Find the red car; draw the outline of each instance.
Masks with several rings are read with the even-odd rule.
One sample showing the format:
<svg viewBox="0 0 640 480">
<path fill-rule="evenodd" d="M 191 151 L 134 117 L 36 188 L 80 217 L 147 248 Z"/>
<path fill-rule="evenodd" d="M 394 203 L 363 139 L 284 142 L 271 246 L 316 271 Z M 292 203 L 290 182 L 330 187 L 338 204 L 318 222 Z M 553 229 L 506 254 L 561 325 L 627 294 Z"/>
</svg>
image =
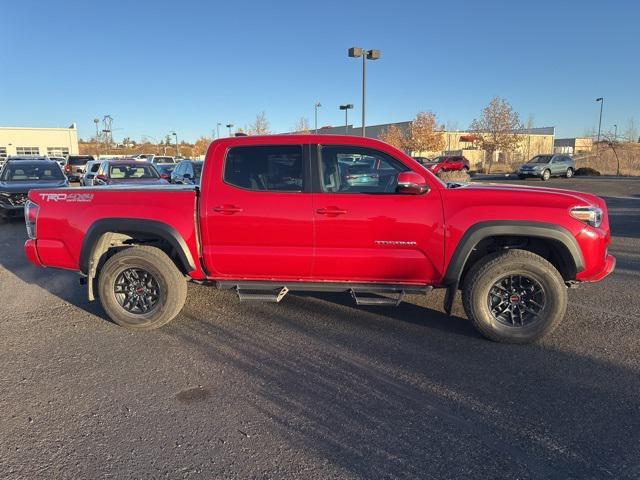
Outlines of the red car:
<svg viewBox="0 0 640 480">
<path fill-rule="evenodd" d="M 106 160 L 102 162 L 93 180 L 93 186 L 110 185 L 167 185 L 169 182 L 161 176 L 154 165 L 150 162 L 130 159 L 132 160 Z"/>
<path fill-rule="evenodd" d="M 456 292 L 461 289 L 464 310 L 481 333 L 492 340 L 518 343 L 531 342 L 553 329 L 563 318 L 567 304 L 567 287 L 578 283 L 599 281 L 613 270 L 616 260 L 608 252 L 610 233 L 605 201 L 588 193 L 507 185 L 446 184 L 401 151 L 383 142 L 361 137 L 316 135 L 230 137 L 214 141 L 208 148 L 200 186 L 184 185 L 152 189 L 134 187 L 31 190 L 25 210 L 28 237 L 25 253 L 33 264 L 79 271 L 88 287 L 89 299 L 98 296 L 107 315 L 121 326 L 138 330 L 157 328 L 173 319 L 182 310 L 187 294 L 186 280 L 235 290 L 241 300 L 280 301 L 290 290 L 349 291 L 358 305 L 398 305 L 407 293 L 425 294 L 434 288 L 446 288 L 445 309 L 450 313 Z M 348 181 L 346 171 L 358 164 L 358 181 Z"/>
<path fill-rule="evenodd" d="M 428 162 L 423 163 L 425 167 L 426 167 L 435 174 L 441 171 L 459 171 L 464 170 L 468 172 L 470 169 L 469 161 L 463 156 L 439 156 Z"/>
</svg>

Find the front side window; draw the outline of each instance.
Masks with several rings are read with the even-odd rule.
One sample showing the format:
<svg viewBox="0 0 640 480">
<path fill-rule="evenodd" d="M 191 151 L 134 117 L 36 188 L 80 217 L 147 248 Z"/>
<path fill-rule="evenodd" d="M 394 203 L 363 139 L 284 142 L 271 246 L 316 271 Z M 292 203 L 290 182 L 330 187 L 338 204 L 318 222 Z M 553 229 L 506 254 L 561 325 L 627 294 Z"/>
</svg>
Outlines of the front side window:
<svg viewBox="0 0 640 480">
<path fill-rule="evenodd" d="M 246 189 L 257 191 L 286 192 L 303 192 L 303 159 L 302 146 L 256 146 L 231 148 L 227 155 L 224 171 L 224 181 L 231 185 Z"/>
<path fill-rule="evenodd" d="M 320 171 L 322 192 L 330 193 L 395 193 L 397 185 L 397 176 L 401 172 L 410 170 L 403 163 L 382 152 L 366 148 L 342 146 L 322 146 L 321 151 Z"/>
</svg>

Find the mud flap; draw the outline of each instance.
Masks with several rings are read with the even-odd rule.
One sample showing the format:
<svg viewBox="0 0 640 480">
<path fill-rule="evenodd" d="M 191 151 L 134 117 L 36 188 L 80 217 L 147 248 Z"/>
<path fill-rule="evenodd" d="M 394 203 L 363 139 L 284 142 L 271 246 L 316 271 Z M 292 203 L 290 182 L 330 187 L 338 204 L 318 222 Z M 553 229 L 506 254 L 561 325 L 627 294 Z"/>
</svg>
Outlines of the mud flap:
<svg viewBox="0 0 640 480">
<path fill-rule="evenodd" d="M 456 281 L 448 286 L 446 292 L 444 300 L 444 309 L 446 313 L 450 316 L 452 311 L 453 305 L 458 288 L 458 282 Z"/>
</svg>

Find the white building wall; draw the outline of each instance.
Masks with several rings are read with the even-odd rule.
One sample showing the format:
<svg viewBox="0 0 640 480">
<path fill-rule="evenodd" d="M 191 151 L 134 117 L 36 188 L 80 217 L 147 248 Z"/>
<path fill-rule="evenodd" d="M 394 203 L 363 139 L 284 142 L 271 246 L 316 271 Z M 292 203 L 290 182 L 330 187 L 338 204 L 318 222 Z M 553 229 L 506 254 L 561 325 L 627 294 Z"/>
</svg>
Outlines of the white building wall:
<svg viewBox="0 0 640 480">
<path fill-rule="evenodd" d="M 38 155 L 58 155 L 60 150 L 67 151 L 71 155 L 78 154 L 78 138 L 76 125 L 72 124 L 70 128 L 37 128 L 15 127 L 0 127 L 0 156 L 7 156 L 23 154 L 25 148 L 35 148 Z"/>
</svg>

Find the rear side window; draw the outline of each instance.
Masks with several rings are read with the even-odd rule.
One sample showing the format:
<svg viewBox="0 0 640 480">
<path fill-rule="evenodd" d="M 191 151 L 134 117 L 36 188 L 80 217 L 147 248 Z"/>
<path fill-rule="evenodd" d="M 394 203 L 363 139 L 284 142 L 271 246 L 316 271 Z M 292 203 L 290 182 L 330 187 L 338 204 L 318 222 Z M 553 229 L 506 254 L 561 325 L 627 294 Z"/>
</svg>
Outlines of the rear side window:
<svg viewBox="0 0 640 480">
<path fill-rule="evenodd" d="M 287 146 L 262 146 L 240 147 L 231 148 L 227 155 L 224 171 L 224 181 L 231 185 L 250 190 L 259 191 L 286 192 L 303 192 L 303 161 L 302 146 Z"/>
</svg>

